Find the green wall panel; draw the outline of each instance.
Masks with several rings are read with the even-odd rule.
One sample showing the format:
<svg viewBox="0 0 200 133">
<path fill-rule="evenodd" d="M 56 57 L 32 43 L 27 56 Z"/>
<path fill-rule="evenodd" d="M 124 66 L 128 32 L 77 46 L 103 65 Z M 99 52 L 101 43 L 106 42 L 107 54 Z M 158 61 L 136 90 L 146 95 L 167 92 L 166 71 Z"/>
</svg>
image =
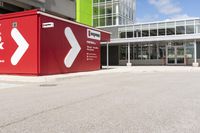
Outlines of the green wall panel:
<svg viewBox="0 0 200 133">
<path fill-rule="evenodd" d="M 92 0 L 76 0 L 76 21 L 87 25 L 92 26 Z"/>
</svg>

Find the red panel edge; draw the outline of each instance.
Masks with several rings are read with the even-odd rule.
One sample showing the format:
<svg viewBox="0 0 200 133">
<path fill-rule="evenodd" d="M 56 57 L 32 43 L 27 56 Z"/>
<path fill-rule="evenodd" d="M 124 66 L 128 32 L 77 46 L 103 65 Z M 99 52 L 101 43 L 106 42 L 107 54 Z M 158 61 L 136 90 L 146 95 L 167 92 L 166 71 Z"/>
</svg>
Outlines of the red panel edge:
<svg viewBox="0 0 200 133">
<path fill-rule="evenodd" d="M 0 20 L 5 19 L 19 17 L 30 15 L 34 15 L 38 13 L 37 12 L 40 10 L 36 9 L 32 9 L 34 10 L 30 10 L 18 12 L 5 14 L 0 14 Z"/>
<path fill-rule="evenodd" d="M 37 60 L 37 75 L 40 76 L 41 74 L 41 68 L 40 70 L 41 60 L 40 56 L 41 50 L 40 49 L 41 43 L 40 39 L 41 33 L 41 28 L 40 30 L 41 26 L 40 15 L 37 15 L 37 50 L 38 48 L 37 53 L 37 57 L 38 55 Z"/>
</svg>

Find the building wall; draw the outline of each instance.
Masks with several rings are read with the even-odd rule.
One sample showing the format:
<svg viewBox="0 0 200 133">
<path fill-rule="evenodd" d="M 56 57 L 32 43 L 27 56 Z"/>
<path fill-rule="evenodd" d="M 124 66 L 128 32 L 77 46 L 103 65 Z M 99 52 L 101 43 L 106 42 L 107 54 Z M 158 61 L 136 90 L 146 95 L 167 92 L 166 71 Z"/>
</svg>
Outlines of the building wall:
<svg viewBox="0 0 200 133">
<path fill-rule="evenodd" d="M 111 35 L 111 39 L 118 38 L 118 26 L 113 26 L 115 27 L 110 27 L 102 28 L 104 27 L 100 28 L 99 29 L 107 31 L 113 33 Z"/>
<path fill-rule="evenodd" d="M 75 19 L 76 15 L 75 13 L 76 7 L 75 0 L 1 0 L 2 2 L 11 4 L 12 5 L 17 7 L 15 8 L 19 7 L 25 10 L 37 8 L 45 9 L 46 10 L 59 15 L 73 19 Z M 19 10 L 15 10 L 14 8 L 9 10 L 11 10 L 11 12 L 19 11 Z M 9 8 L 8 6 L 7 8 Z"/>
<path fill-rule="evenodd" d="M 46 0 L 46 2 L 44 6 L 45 9 L 51 11 L 62 15 L 65 16 L 75 19 L 76 15 L 76 7 L 75 0 Z"/>
<path fill-rule="evenodd" d="M 133 66 L 140 66 L 156 65 L 154 66 L 161 65 L 180 65 L 191 66 L 194 61 L 194 44 L 195 44 L 194 40 L 187 41 L 181 40 L 178 41 L 173 43 L 167 42 L 158 42 L 144 43 L 146 42 L 140 43 L 131 43 L 130 48 L 130 62 L 131 62 Z M 123 66 L 127 65 L 128 61 L 128 44 L 126 43 L 123 43 L 119 44 L 110 44 L 109 47 L 109 65 L 116 65 L 116 63 L 112 63 L 117 61 L 115 60 L 119 60 L 117 64 Z M 174 63 L 171 63 L 166 60 L 172 56 L 170 55 L 172 52 L 169 53 L 168 51 L 170 47 L 177 48 L 184 48 L 183 55 L 182 57 L 182 51 L 176 52 L 174 51 L 175 56 L 174 59 L 183 58 L 184 61 L 181 63 L 180 61 L 179 63 L 175 61 Z M 104 62 L 101 63 L 106 66 L 106 58 L 107 54 L 105 45 L 103 45 L 102 48 L 102 58 Z M 196 40 L 197 42 L 197 60 L 200 64 L 200 40 Z"/>
<path fill-rule="evenodd" d="M 93 0 L 93 26 L 96 27 L 102 27 L 115 25 L 115 26 L 127 24 L 133 24 L 135 20 L 135 13 L 136 5 L 135 7 L 136 0 Z"/>
<path fill-rule="evenodd" d="M 93 11 L 92 4 L 92 0 L 83 0 L 85 1 L 81 0 L 76 0 L 76 21 L 87 25 L 92 26 L 93 22 L 92 24 L 92 9 Z"/>
</svg>

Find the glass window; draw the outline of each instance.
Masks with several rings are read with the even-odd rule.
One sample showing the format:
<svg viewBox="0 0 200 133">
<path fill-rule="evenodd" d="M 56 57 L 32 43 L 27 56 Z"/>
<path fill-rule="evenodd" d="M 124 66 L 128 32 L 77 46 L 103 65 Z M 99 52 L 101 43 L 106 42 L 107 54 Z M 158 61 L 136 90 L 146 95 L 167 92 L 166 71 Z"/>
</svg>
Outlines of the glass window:
<svg viewBox="0 0 200 133">
<path fill-rule="evenodd" d="M 127 34 L 127 38 L 133 38 L 133 26 L 128 26 L 130 27 L 126 27 Z"/>
<path fill-rule="evenodd" d="M 176 35 L 185 34 L 185 21 L 177 21 L 176 24 L 176 34 L 178 34 Z"/>
<path fill-rule="evenodd" d="M 151 24 L 150 27 L 150 36 L 157 36 L 157 24 Z"/>
<path fill-rule="evenodd" d="M 164 36 L 165 34 L 165 29 L 159 29 L 158 32 L 159 37 L 160 36 Z"/>
<path fill-rule="evenodd" d="M 149 49 L 148 44 L 144 44 L 146 45 L 142 45 L 142 59 L 144 60 L 149 59 Z"/>
<path fill-rule="evenodd" d="M 157 29 L 151 29 L 150 32 L 150 36 L 157 36 Z"/>
<path fill-rule="evenodd" d="M 149 25 L 142 25 L 142 37 L 148 37 L 149 35 Z"/>
<path fill-rule="evenodd" d="M 119 23 L 121 26 L 123 19 L 122 21 L 122 17 L 121 16 L 117 17 L 119 18 Z"/>
<path fill-rule="evenodd" d="M 105 0 L 100 0 L 100 2 L 105 2 Z"/>
<path fill-rule="evenodd" d="M 186 28 L 186 34 L 194 34 L 194 25 L 187 25 Z"/>
<path fill-rule="evenodd" d="M 98 7 L 94 7 L 93 10 L 93 15 L 98 15 L 99 14 L 98 11 Z"/>
<path fill-rule="evenodd" d="M 116 9 L 118 5 L 115 3 L 113 5 L 113 12 L 114 14 L 117 13 Z"/>
<path fill-rule="evenodd" d="M 165 23 L 159 23 L 158 26 L 158 35 L 160 36 L 164 36 L 165 34 Z"/>
<path fill-rule="evenodd" d="M 194 20 L 189 20 L 187 21 L 186 22 L 186 34 L 194 34 Z"/>
<path fill-rule="evenodd" d="M 195 29 L 196 32 L 194 33 L 200 33 L 200 20 L 196 20 L 195 23 L 196 27 L 195 25 L 196 28 Z"/>
<path fill-rule="evenodd" d="M 120 32 L 120 38 L 126 38 L 126 32 Z"/>
<path fill-rule="evenodd" d="M 128 31 L 127 34 L 127 38 L 133 38 L 133 31 L 131 32 L 132 31 Z"/>
<path fill-rule="evenodd" d="M 194 57 L 194 43 L 192 42 L 186 42 L 186 58 L 191 59 L 195 58 Z"/>
<path fill-rule="evenodd" d="M 168 22 L 167 24 L 167 28 L 174 28 L 175 26 L 175 22 Z"/>
<path fill-rule="evenodd" d="M 142 30 L 142 37 L 148 37 L 149 35 L 149 30 Z"/>
<path fill-rule="evenodd" d="M 106 22 L 106 24 L 107 26 L 112 25 L 112 17 L 107 17 Z"/>
<path fill-rule="evenodd" d="M 93 3 L 98 3 L 98 0 L 93 0 Z"/>
<path fill-rule="evenodd" d="M 106 9 L 106 14 L 112 14 L 112 6 L 108 6 Z"/>
<path fill-rule="evenodd" d="M 158 26 L 159 29 L 165 29 L 165 23 L 159 23 Z"/>
<path fill-rule="evenodd" d="M 105 18 L 100 18 L 100 26 L 105 26 Z"/>
<path fill-rule="evenodd" d="M 150 58 L 151 59 L 157 59 L 157 45 L 155 44 L 149 44 Z"/>
<path fill-rule="evenodd" d="M 134 37 L 141 37 L 141 31 L 140 30 L 136 30 L 135 32 L 134 30 Z"/>
<path fill-rule="evenodd" d="M 175 23 L 173 22 L 168 22 L 167 25 L 167 35 L 175 35 Z"/>
<path fill-rule="evenodd" d="M 149 30 L 149 25 L 148 24 L 146 25 L 142 25 L 142 30 Z"/>
<path fill-rule="evenodd" d="M 157 29 L 157 24 L 150 24 L 150 29 Z"/>
<path fill-rule="evenodd" d="M 133 60 L 134 59 L 133 55 L 134 51 L 134 48 L 132 44 L 130 47 L 130 59 Z"/>
<path fill-rule="evenodd" d="M 126 60 L 127 58 L 127 46 L 123 45 L 121 46 L 120 47 L 120 60 Z"/>
<path fill-rule="evenodd" d="M 194 20 L 188 20 L 187 22 L 186 20 L 186 25 L 194 25 Z"/>
<path fill-rule="evenodd" d="M 175 28 L 167 28 L 167 35 L 175 35 Z"/>
<path fill-rule="evenodd" d="M 197 41 L 197 58 L 200 59 L 200 41 Z"/>
<path fill-rule="evenodd" d="M 122 38 L 126 38 L 126 28 L 124 27 L 122 27 L 118 29 L 119 37 Z"/>
<path fill-rule="evenodd" d="M 141 60 L 142 55 L 141 51 L 141 47 L 138 43 L 137 45 L 134 45 L 134 59 L 139 60 Z"/>
<path fill-rule="evenodd" d="M 176 33 L 177 35 L 184 34 L 185 34 L 185 26 L 177 26 L 176 29 Z"/>
<path fill-rule="evenodd" d="M 105 13 L 105 7 L 104 6 L 100 6 L 100 15 L 104 15 Z"/>
<path fill-rule="evenodd" d="M 134 37 L 141 37 L 141 26 L 139 25 L 135 26 L 134 27 Z"/>
<path fill-rule="evenodd" d="M 163 44 L 159 44 L 158 47 L 159 52 L 158 50 L 159 54 L 158 52 L 158 58 L 160 59 L 164 59 L 166 56 L 166 46 Z"/>
<path fill-rule="evenodd" d="M 116 25 L 116 16 L 113 16 L 113 25 Z"/>
<path fill-rule="evenodd" d="M 93 26 L 96 27 L 98 26 L 98 19 L 93 19 Z"/>
<path fill-rule="evenodd" d="M 184 26 L 185 25 L 185 21 L 177 21 L 176 24 L 176 26 Z"/>
</svg>

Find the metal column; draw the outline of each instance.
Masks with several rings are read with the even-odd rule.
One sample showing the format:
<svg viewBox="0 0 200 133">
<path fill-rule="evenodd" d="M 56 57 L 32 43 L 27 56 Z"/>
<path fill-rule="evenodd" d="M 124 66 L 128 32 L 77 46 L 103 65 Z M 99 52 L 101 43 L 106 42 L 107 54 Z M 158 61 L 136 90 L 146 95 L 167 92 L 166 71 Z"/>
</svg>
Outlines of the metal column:
<svg viewBox="0 0 200 133">
<path fill-rule="evenodd" d="M 132 66 L 131 62 L 130 61 L 130 43 L 128 43 L 128 61 L 127 66 Z"/>
<path fill-rule="evenodd" d="M 107 50 L 107 55 L 106 53 L 107 59 L 107 61 L 106 59 L 107 63 L 107 68 L 109 68 L 109 43 L 106 44 Z"/>
<path fill-rule="evenodd" d="M 197 61 L 197 44 L 195 39 L 194 44 L 194 60 L 193 67 L 198 67 L 199 65 L 199 63 Z"/>
</svg>

